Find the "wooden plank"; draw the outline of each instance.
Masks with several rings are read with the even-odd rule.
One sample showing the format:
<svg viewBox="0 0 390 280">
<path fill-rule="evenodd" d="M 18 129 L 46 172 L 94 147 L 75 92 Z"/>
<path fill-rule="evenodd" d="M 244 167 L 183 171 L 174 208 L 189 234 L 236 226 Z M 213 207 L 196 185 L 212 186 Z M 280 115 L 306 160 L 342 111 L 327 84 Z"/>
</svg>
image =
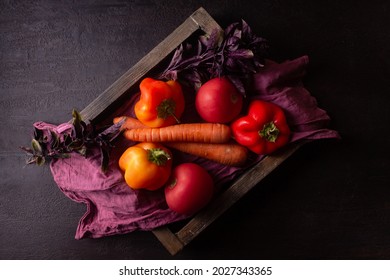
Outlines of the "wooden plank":
<svg viewBox="0 0 390 280">
<path fill-rule="evenodd" d="M 249 191 L 299 148 L 304 143 L 294 143 L 285 147 L 285 148 L 274 154 L 265 158 L 245 173 L 226 190 L 220 195 L 206 208 L 200 212 L 193 218 L 182 228 L 176 234 L 179 240 L 185 245 L 189 243 L 207 227 L 211 224 L 228 209 Z"/>
<path fill-rule="evenodd" d="M 174 255 L 183 249 L 184 245 L 177 237 L 167 226 L 164 226 L 153 230 L 153 233 L 162 244 L 168 251 L 171 255 Z"/>
<path fill-rule="evenodd" d="M 207 34 L 211 34 L 214 30 L 224 31 L 223 30 L 220 26 L 207 12 L 204 8 L 199 8 L 198 10 L 193 13 L 190 17 L 199 27 L 201 29 Z"/>
<path fill-rule="evenodd" d="M 210 32 L 219 26 L 203 8 L 200 8 L 188 18 L 158 45 L 153 49 L 136 64 L 126 72 L 116 81 L 80 112 L 84 120 L 94 120 L 107 109 L 108 105 L 113 103 L 126 93 L 126 91 L 139 82 L 149 72 L 157 65 L 161 62 L 184 41 L 200 28 L 206 32 Z"/>
</svg>

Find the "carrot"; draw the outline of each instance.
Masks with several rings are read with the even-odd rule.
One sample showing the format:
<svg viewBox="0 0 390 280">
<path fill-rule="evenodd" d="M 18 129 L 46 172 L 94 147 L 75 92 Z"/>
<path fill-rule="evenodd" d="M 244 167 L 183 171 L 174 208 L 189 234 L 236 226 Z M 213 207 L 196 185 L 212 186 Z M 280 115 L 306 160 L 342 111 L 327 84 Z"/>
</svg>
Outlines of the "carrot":
<svg viewBox="0 0 390 280">
<path fill-rule="evenodd" d="M 125 122 L 124 123 L 121 127 L 122 130 L 127 129 L 139 128 L 143 128 L 148 127 L 143 124 L 137 119 L 132 117 L 122 116 L 120 117 L 116 117 L 113 119 L 113 123 L 115 124 L 122 120 L 124 118 L 125 118 Z"/>
<path fill-rule="evenodd" d="M 215 143 L 225 143 L 229 141 L 231 137 L 230 127 L 224 124 L 212 123 L 189 123 L 185 124 L 178 124 L 170 126 L 158 128 L 139 128 L 129 129 L 124 131 L 124 136 L 129 140 L 140 142 L 192 142 Z"/>
<path fill-rule="evenodd" d="M 204 158 L 224 165 L 235 166 L 240 166 L 244 164 L 247 160 L 248 152 L 247 148 L 238 144 L 232 143 L 213 144 L 207 143 L 180 142 L 179 142 L 165 142 L 164 145 L 182 152 L 190 154 Z"/>
</svg>

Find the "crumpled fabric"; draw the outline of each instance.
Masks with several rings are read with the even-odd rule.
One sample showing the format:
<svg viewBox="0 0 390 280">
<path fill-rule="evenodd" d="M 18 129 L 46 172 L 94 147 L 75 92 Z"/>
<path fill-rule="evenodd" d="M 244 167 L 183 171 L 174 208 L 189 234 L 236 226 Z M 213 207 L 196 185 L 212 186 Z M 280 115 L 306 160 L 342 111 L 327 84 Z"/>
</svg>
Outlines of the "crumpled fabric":
<svg viewBox="0 0 390 280">
<path fill-rule="evenodd" d="M 287 121 L 293 133 L 290 141 L 293 142 L 301 139 L 314 140 L 324 138 L 340 138 L 338 132 L 333 130 L 328 129 L 331 120 L 326 111 L 318 107 L 317 101 L 303 85 L 302 79 L 306 73 L 306 69 L 309 62 L 308 56 L 303 56 L 296 59 L 279 64 L 272 61 L 266 61 L 265 66 L 255 75 L 253 89 L 255 97 L 278 105 L 284 110 Z"/>
<path fill-rule="evenodd" d="M 85 204 L 87 208 L 85 214 L 80 218 L 74 238 L 79 239 L 87 237 L 96 238 L 118 234 L 123 234 L 138 230 L 151 230 L 164 225 L 188 218 L 169 209 L 165 201 L 163 188 L 157 191 L 133 190 L 126 185 L 117 163 L 120 156 L 128 146 L 135 144 L 123 139 L 119 139 L 111 153 L 108 171 L 104 174 L 100 168 L 100 155 L 97 149 L 90 151 L 86 158 L 78 154 L 74 154 L 70 158 L 53 160 L 50 165 L 51 171 L 54 179 L 61 191 L 69 198 L 77 202 Z M 284 109 L 288 123 L 292 131 L 291 142 L 302 140 L 311 140 L 340 137 L 337 132 L 328 128 L 330 118 L 324 110 L 318 107 L 316 100 L 305 88 L 302 82 L 309 61 L 307 55 L 299 58 L 281 63 L 267 61 L 265 66 L 254 78 L 252 97 L 275 103 Z M 195 162 L 207 169 L 213 178 L 217 189 L 222 188 L 245 172 L 246 168 L 262 160 L 263 156 L 252 155 L 250 161 L 247 166 L 239 167 L 224 166 L 204 159 L 173 151 L 174 166 L 184 162 Z M 186 120 L 195 120 L 193 99 L 189 98 L 186 109 L 190 116 L 185 116 Z M 125 111 L 119 113 L 133 116 L 133 106 L 138 97 L 134 95 Z M 35 124 L 41 128 L 66 130 L 66 125 L 55 126 L 40 122 Z"/>
</svg>

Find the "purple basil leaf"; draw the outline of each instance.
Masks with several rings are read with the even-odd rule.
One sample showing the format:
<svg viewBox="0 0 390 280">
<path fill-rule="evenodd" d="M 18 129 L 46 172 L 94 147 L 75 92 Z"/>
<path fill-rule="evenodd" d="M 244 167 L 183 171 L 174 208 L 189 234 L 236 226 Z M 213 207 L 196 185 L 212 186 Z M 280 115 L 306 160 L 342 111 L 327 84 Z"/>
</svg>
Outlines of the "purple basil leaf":
<svg viewBox="0 0 390 280">
<path fill-rule="evenodd" d="M 241 19 L 241 27 L 242 31 L 246 34 L 252 34 L 251 28 L 250 27 L 244 19 Z"/>
<path fill-rule="evenodd" d="M 27 161 L 27 164 L 35 163 L 38 165 L 43 164 L 48 159 L 59 158 L 68 158 L 73 153 L 77 153 L 87 157 L 89 148 L 96 147 L 104 147 L 102 158 L 102 163 L 108 162 L 108 151 L 112 146 L 110 142 L 116 138 L 120 134 L 121 130 L 120 128 L 125 120 L 122 120 L 99 133 L 96 131 L 96 127 L 90 122 L 87 124 L 82 120 L 80 114 L 74 110 L 72 114 L 73 116 L 73 124 L 66 123 L 68 128 L 64 130 L 60 130 L 49 128 L 42 131 L 35 129 L 34 136 L 38 138 L 33 138 L 31 148 L 20 147 L 25 151 L 31 155 Z M 65 125 L 64 123 L 55 128 L 58 128 Z M 69 133 L 69 125 L 73 129 Z"/>
<path fill-rule="evenodd" d="M 162 76 L 160 77 L 163 78 L 164 78 L 168 80 L 177 80 L 178 78 L 178 71 L 176 70 L 171 70 L 173 71 L 168 71 L 164 72 Z"/>
<path fill-rule="evenodd" d="M 264 67 L 264 63 L 260 62 L 262 61 L 255 60 L 255 67 L 258 69 Z"/>
<path fill-rule="evenodd" d="M 20 149 L 21 149 L 30 154 L 34 153 L 33 152 L 32 148 L 21 146 L 20 145 Z"/>
<path fill-rule="evenodd" d="M 31 146 L 34 153 L 34 154 L 38 154 L 41 155 L 43 151 L 43 149 L 41 145 L 38 140 L 34 139 L 32 139 Z"/>
<path fill-rule="evenodd" d="M 116 139 L 121 133 L 121 128 L 125 121 L 125 117 L 118 122 L 117 123 L 112 125 L 99 134 L 98 136 L 108 136 L 108 139 L 110 142 Z"/>
<path fill-rule="evenodd" d="M 82 121 L 81 116 L 78 111 L 74 109 L 72 112 L 72 117 L 73 117 L 72 121 L 74 134 L 76 137 L 81 137 L 82 133 L 82 129 L 81 122 Z"/>
<path fill-rule="evenodd" d="M 192 52 L 193 51 L 193 47 L 192 44 L 191 44 L 187 42 L 185 45 L 185 46 L 184 50 L 186 54 L 187 52 L 187 54 Z M 183 53 L 184 54 L 184 52 Z"/>
<path fill-rule="evenodd" d="M 102 146 L 100 149 L 101 159 L 101 169 L 104 173 L 105 172 L 108 170 L 109 162 L 109 152 L 107 148 Z"/>
<path fill-rule="evenodd" d="M 230 51 L 234 51 L 236 50 L 240 47 L 239 42 L 240 44 L 240 39 L 236 37 L 232 37 L 228 38 L 226 42 L 226 47 L 224 47 Z"/>
<path fill-rule="evenodd" d="M 216 29 L 209 35 L 200 35 L 198 39 L 192 46 L 188 41 L 184 46 L 182 55 L 179 57 L 174 55 L 175 59 L 180 61 L 171 62 L 162 74 L 163 77 L 171 77 L 197 88 L 204 82 L 212 78 L 227 75 L 231 76 L 238 88 L 243 92 L 243 83 L 240 79 L 246 80 L 249 74 L 255 73 L 264 63 L 268 48 L 268 42 L 264 39 L 253 34 L 248 24 L 243 19 L 240 22 L 232 23 L 223 31 Z"/>
<path fill-rule="evenodd" d="M 252 61 L 237 60 L 238 67 L 242 69 L 242 73 L 256 73 L 256 70 Z"/>
<path fill-rule="evenodd" d="M 221 32 L 218 30 L 216 29 L 212 31 L 207 41 L 206 39 L 205 45 L 207 50 L 214 49 L 220 46 L 223 40 L 223 36 Z"/>
<path fill-rule="evenodd" d="M 39 142 L 42 138 L 43 140 L 43 131 L 35 127 L 34 128 L 34 139 L 38 140 Z"/>
<path fill-rule="evenodd" d="M 254 57 L 254 54 L 252 50 L 246 49 L 240 49 L 233 51 L 228 54 L 230 58 L 241 59 L 249 59 Z"/>
<path fill-rule="evenodd" d="M 237 68 L 237 66 L 236 59 L 229 57 L 228 57 L 225 62 L 225 68 L 231 72 L 232 72 L 232 70 Z"/>
<path fill-rule="evenodd" d="M 60 142 L 60 140 L 58 136 L 54 131 L 50 130 L 51 138 L 49 143 L 51 148 L 51 149 L 55 149 L 59 146 Z"/>
<path fill-rule="evenodd" d="M 235 76 L 229 75 L 228 78 L 235 86 L 240 93 L 241 94 L 245 97 L 246 95 L 245 87 L 244 86 L 241 80 L 242 79 L 240 79 Z"/>
<path fill-rule="evenodd" d="M 42 166 L 45 162 L 45 157 L 41 156 L 36 156 L 35 158 L 35 162 L 38 166 Z"/>
<path fill-rule="evenodd" d="M 231 24 L 226 28 L 224 32 L 225 36 L 231 36 L 231 33 L 235 33 L 234 32 L 237 27 L 238 23 L 233 23 Z"/>
<path fill-rule="evenodd" d="M 235 29 L 233 33 L 232 37 L 238 38 L 240 41 L 242 38 L 242 31 L 239 29 Z"/>
<path fill-rule="evenodd" d="M 199 39 L 198 39 L 201 44 L 206 47 L 207 47 L 208 43 L 208 37 L 204 35 L 199 36 Z"/>
<path fill-rule="evenodd" d="M 202 43 L 199 39 L 197 42 L 196 55 L 198 57 L 200 57 L 202 54 Z"/>
<path fill-rule="evenodd" d="M 197 71 L 193 71 L 185 74 L 183 78 L 191 85 L 196 89 L 199 89 L 203 82 L 202 81 L 201 74 Z"/>
<path fill-rule="evenodd" d="M 86 157 L 87 153 L 87 147 L 84 145 L 82 146 L 78 149 L 77 150 L 78 153 L 83 156 Z"/>
<path fill-rule="evenodd" d="M 172 57 L 170 65 L 167 67 L 169 68 L 173 66 L 178 64 L 182 58 L 183 50 L 183 45 L 181 44 L 176 50 L 174 53 L 173 57 Z"/>
</svg>

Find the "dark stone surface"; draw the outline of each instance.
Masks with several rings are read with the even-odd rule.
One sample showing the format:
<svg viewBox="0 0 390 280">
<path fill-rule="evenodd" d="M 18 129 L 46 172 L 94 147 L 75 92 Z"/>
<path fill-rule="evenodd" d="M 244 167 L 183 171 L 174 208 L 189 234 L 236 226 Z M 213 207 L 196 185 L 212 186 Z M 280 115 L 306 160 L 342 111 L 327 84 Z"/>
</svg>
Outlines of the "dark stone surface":
<svg viewBox="0 0 390 280">
<path fill-rule="evenodd" d="M 332 127 L 338 130 L 344 139 L 340 142 L 323 141 L 310 144 L 301 149 L 211 226 L 174 258 L 187 259 L 390 259 L 390 180 L 389 117 L 390 68 L 389 1 L 326 1 L 326 6 L 313 1 L 155 1 L 150 0 L 116 1 L 1 1 L 0 8 L 0 201 L 0 259 L 172 259 L 151 232 L 139 232 L 95 240 L 87 239 L 79 241 L 73 239 L 77 223 L 86 207 L 69 200 L 61 193 L 53 181 L 48 167 L 24 166 L 24 155 L 17 147 L 29 144 L 33 122 L 40 120 L 56 123 L 68 121 L 72 108 L 82 109 L 171 32 L 201 5 L 223 26 L 242 18 L 246 20 L 257 34 L 270 39 L 273 58 L 279 60 L 290 59 L 307 54 L 311 60 L 305 85 L 333 118 Z"/>
</svg>

